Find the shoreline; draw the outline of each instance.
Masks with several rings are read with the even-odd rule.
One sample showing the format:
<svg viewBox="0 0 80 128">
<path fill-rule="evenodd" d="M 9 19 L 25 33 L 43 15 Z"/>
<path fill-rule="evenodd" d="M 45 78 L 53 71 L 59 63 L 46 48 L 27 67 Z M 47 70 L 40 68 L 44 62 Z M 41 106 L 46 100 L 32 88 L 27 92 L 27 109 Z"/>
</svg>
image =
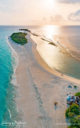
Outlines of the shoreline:
<svg viewBox="0 0 80 128">
<path fill-rule="evenodd" d="M 50 67 L 48 65 L 43 59 L 37 50 L 36 47 L 37 44 L 33 41 L 33 38 L 32 40 L 30 36 L 28 33 L 29 41 L 31 41 L 32 45 L 32 50 L 37 61 L 37 63 L 38 63 L 42 66 L 40 67 L 44 67 L 42 68 L 47 71 L 49 73 L 53 74 L 62 78 L 66 80 L 68 80 L 75 83 L 79 84 L 80 82 L 80 80 L 76 78 L 74 78 L 64 74 L 65 73 L 60 73 L 62 72 L 55 70 L 57 69 L 53 69 Z M 16 70 L 19 64 L 19 58 L 18 54 L 15 50 L 9 43 L 8 41 L 8 43 L 12 51 L 12 56 L 17 60 L 15 60 L 15 64 L 14 75 L 16 72 Z M 10 38 L 8 39 L 11 43 L 15 43 L 16 42 L 13 42 Z M 16 44 L 16 45 L 17 45 L 18 44 Z M 16 59 L 16 58 L 17 58 L 18 59 Z"/>
<path fill-rule="evenodd" d="M 69 80 L 70 81 L 78 84 L 80 83 L 80 80 L 76 78 L 74 78 L 64 74 L 64 73 L 61 73 L 61 72 L 56 70 L 56 69 L 53 69 L 49 67 L 48 64 L 43 59 L 37 50 L 35 45 L 38 45 L 31 39 L 32 44 L 33 43 L 33 46 L 34 48 L 32 49 L 33 50 L 33 52 L 37 60 L 37 61 L 43 68 L 52 74 L 56 75 L 55 75 L 60 77 L 66 80 Z M 34 45 L 35 44 L 35 45 Z"/>
<path fill-rule="evenodd" d="M 13 60 L 12 64 L 13 68 L 13 73 L 11 83 L 16 86 L 17 84 L 16 75 L 16 71 L 19 64 L 19 58 L 17 53 L 10 43 L 14 43 L 13 42 L 10 38 L 11 37 L 7 38 L 7 42 L 11 50 L 11 52 Z"/>
<path fill-rule="evenodd" d="M 22 118 L 18 116 L 21 114 L 18 107 L 17 101 L 18 93 L 18 89 L 19 85 L 16 77 L 16 71 L 19 65 L 19 58 L 18 54 L 12 46 L 13 42 L 14 43 L 10 38 L 9 36 L 7 39 L 7 42 L 11 51 L 12 61 L 13 72 L 11 82 L 10 82 L 14 87 L 16 91 L 16 94 L 17 92 L 15 99 L 14 97 L 14 101 L 16 106 L 16 111 L 18 115 L 17 119 L 19 120 L 16 120 L 16 127 L 20 122 L 21 124 Z M 24 121 L 21 125 L 22 127 L 22 124 L 26 124 L 25 123 Z M 12 121 L 11 123 L 13 123 Z M 11 116 L 12 116 L 12 115 L 11 114 Z M 21 119 L 18 119 L 19 118 Z"/>
<path fill-rule="evenodd" d="M 67 93 L 73 93 L 79 90 L 79 85 L 76 86 L 78 86 L 78 90 L 73 89 L 71 90 L 68 89 L 68 85 L 71 84 L 73 88 L 76 82 L 77 84 L 78 82 L 79 81 L 73 82 L 76 81 L 71 78 L 66 78 L 65 76 L 61 76 L 61 72 L 60 75 L 56 70 L 52 71 L 50 67 L 46 64 L 39 54 L 36 49 L 35 43 L 30 37 L 30 35 L 27 36 L 28 40 L 28 44 L 21 46 L 17 44 L 13 43 L 13 45 L 10 41 L 11 45 L 11 47 L 15 50 L 18 55 L 19 59 L 19 62 L 17 66 L 16 72 L 16 78 L 18 86 L 18 93 L 16 99 L 16 101 L 17 107 L 22 117 L 22 121 L 25 122 L 26 126 L 24 126 L 24 128 L 28 127 L 29 128 L 33 128 L 37 127 L 40 128 L 42 127 L 47 128 L 45 127 L 51 128 L 55 127 L 56 128 L 66 128 L 65 116 L 64 115 L 66 108 L 66 99 Z M 55 111 L 54 106 L 55 99 L 58 103 L 58 109 Z M 65 123 L 65 126 L 59 125 L 59 123 Z M 56 111 L 57 113 L 56 117 L 55 118 L 55 113 Z"/>
<path fill-rule="evenodd" d="M 67 54 L 78 61 L 80 61 L 79 51 L 73 46 L 71 44 L 67 43 L 67 46 L 65 45 L 65 43 L 61 43 L 61 42 L 64 42 L 61 40 L 60 41 L 57 41 L 57 40 L 55 41 L 48 39 L 46 37 L 40 36 L 41 35 L 35 34 L 35 33 L 31 32 L 31 30 L 28 29 L 26 31 L 25 29 L 22 30 L 21 31 L 23 31 L 23 30 L 29 34 L 29 35 L 33 35 L 33 36 L 39 37 L 41 40 L 47 41 L 47 42 L 51 43 L 60 49 L 63 54 Z M 61 41 L 61 42 L 60 41 Z M 65 41 L 64 41 L 65 42 Z"/>
</svg>

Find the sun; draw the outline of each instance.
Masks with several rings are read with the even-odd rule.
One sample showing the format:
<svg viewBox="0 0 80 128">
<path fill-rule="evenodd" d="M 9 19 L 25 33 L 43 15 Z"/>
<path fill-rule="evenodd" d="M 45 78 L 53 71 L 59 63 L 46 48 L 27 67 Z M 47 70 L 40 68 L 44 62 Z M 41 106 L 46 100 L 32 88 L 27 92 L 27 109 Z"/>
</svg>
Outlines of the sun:
<svg viewBox="0 0 80 128">
<path fill-rule="evenodd" d="M 50 9 L 50 8 L 54 8 L 55 6 L 55 0 L 45 0 L 45 6 Z"/>
</svg>

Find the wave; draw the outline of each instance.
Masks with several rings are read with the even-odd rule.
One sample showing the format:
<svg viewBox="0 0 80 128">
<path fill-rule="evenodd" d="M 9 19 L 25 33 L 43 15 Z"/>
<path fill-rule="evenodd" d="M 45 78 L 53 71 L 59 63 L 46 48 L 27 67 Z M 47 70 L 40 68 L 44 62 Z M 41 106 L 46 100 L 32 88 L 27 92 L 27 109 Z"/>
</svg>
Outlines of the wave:
<svg viewBox="0 0 80 128">
<path fill-rule="evenodd" d="M 16 105 L 16 100 L 17 88 L 16 90 L 17 87 L 16 74 L 15 74 L 17 66 L 18 66 L 18 58 L 17 54 L 13 48 L 11 46 L 9 42 L 8 37 L 6 40 L 9 47 L 10 52 L 11 56 L 10 54 L 11 58 L 11 67 L 10 65 L 11 71 L 9 75 L 8 73 L 9 79 L 8 83 L 5 83 L 9 85 L 8 86 L 5 91 L 6 91 L 6 97 L 4 105 L 5 107 L 4 115 L 2 121 L 1 119 L 1 124 L 4 126 L 6 127 L 4 128 L 13 127 L 15 128 L 17 124 L 16 125 L 16 121 L 19 121 L 19 112 Z"/>
<path fill-rule="evenodd" d="M 18 66 L 19 62 L 19 58 L 18 55 L 11 45 L 10 43 L 12 43 L 12 40 L 10 38 L 10 37 L 7 38 L 7 42 L 11 50 L 12 58 L 12 59 L 13 73 L 11 83 L 16 86 L 18 85 L 17 81 L 16 80 L 16 70 Z"/>
</svg>

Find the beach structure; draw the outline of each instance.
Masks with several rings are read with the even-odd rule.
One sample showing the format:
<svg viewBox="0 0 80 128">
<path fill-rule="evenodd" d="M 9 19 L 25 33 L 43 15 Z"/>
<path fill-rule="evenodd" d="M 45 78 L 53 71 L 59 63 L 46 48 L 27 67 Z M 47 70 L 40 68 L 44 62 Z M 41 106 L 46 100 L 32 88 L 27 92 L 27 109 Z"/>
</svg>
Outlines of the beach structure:
<svg viewBox="0 0 80 128">
<path fill-rule="evenodd" d="M 80 97 L 76 96 L 72 96 L 68 95 L 67 98 L 67 104 L 69 105 L 73 105 L 71 104 L 75 103 L 79 105 L 80 105 Z"/>
</svg>

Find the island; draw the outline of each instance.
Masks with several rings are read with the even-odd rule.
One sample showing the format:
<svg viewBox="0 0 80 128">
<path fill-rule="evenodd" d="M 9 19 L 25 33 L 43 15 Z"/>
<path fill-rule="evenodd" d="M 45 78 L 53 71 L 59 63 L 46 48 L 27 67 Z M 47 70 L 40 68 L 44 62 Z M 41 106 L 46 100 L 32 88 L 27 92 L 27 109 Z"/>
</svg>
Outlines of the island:
<svg viewBox="0 0 80 128">
<path fill-rule="evenodd" d="M 11 39 L 15 42 L 19 44 L 23 45 L 27 43 L 27 41 L 26 37 L 27 33 L 17 32 L 18 33 L 14 33 L 11 35 Z"/>
</svg>

